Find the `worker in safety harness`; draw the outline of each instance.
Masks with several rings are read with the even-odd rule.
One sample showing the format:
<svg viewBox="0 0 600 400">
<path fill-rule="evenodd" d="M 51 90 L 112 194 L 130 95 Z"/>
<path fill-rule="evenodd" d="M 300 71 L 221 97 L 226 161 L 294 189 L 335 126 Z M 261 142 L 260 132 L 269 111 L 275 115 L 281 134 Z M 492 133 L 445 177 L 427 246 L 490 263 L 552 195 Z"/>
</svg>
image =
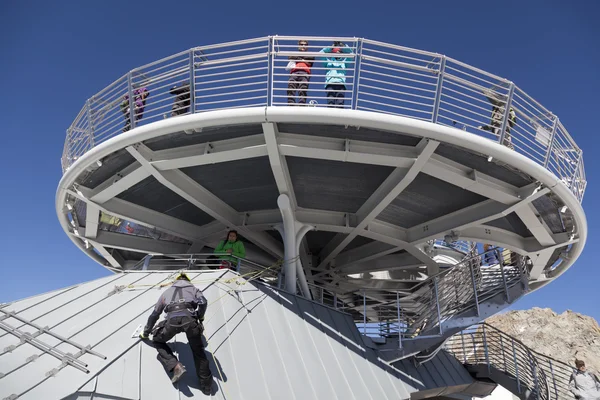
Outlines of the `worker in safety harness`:
<svg viewBox="0 0 600 400">
<path fill-rule="evenodd" d="M 153 341 L 158 351 L 158 359 L 168 371 L 172 372 L 172 383 L 177 382 L 186 371 L 185 367 L 178 360 L 167 343 L 170 339 L 178 333 L 185 332 L 192 351 L 197 375 L 200 381 L 200 388 L 205 395 L 211 395 L 212 376 L 204 350 L 202 338 L 203 327 L 202 323 L 207 306 L 207 301 L 202 292 L 191 283 L 189 277 L 181 272 L 177 277 L 174 284 L 161 295 L 152 312 L 143 331 L 139 336 L 143 339 L 148 339 L 149 335 L 153 334 Z M 152 329 L 163 311 L 167 314 L 165 319 Z"/>
</svg>

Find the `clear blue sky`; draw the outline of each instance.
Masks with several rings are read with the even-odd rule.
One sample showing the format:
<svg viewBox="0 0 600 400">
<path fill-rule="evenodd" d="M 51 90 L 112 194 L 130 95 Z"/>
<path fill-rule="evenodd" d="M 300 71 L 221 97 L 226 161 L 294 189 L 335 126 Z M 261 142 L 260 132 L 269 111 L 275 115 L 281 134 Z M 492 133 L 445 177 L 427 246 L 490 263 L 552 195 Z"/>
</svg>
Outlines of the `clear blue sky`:
<svg viewBox="0 0 600 400">
<path fill-rule="evenodd" d="M 592 152 L 599 147 L 598 125 L 594 121 L 600 111 L 600 2 L 596 0 L 567 1 L 539 0 L 517 1 L 389 1 L 373 0 L 366 2 L 231 1 L 227 2 L 183 1 L 169 3 L 162 1 L 50 1 L 0 0 L 0 76 L 3 144 L 0 159 L 0 207 L 3 211 L 3 231 L 0 243 L 0 301 L 9 301 L 107 275 L 107 271 L 89 259 L 66 237 L 58 223 L 54 206 L 55 191 L 61 176 L 60 162 L 65 132 L 86 99 L 130 69 L 194 46 L 275 34 L 358 36 L 438 52 L 510 79 L 560 117 L 566 127 L 584 151 L 589 186 L 584 201 L 589 227 L 588 245 L 574 267 L 552 284 L 518 302 L 515 308 L 549 307 L 559 312 L 571 309 L 600 319 L 600 270 L 594 251 L 598 239 L 599 197 L 600 158 Z"/>
</svg>

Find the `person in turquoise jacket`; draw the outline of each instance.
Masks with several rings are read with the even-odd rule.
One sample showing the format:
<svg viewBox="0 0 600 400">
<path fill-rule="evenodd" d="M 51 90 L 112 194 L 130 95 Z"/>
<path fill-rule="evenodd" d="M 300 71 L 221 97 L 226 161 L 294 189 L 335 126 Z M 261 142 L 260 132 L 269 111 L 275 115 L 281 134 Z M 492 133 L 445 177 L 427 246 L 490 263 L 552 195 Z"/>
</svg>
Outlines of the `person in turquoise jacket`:
<svg viewBox="0 0 600 400">
<path fill-rule="evenodd" d="M 332 47 L 325 47 L 319 53 L 332 54 L 321 58 L 325 60 L 324 64 L 327 69 L 325 87 L 327 94 L 328 107 L 333 108 L 343 108 L 344 104 L 346 85 L 346 68 L 349 58 L 342 55 L 343 54 L 352 53 L 352 49 L 343 43 L 335 40 Z"/>
<path fill-rule="evenodd" d="M 227 253 L 231 255 L 220 255 L 219 257 L 223 262 L 221 268 L 234 268 L 237 264 L 239 258 L 245 258 L 245 248 L 242 242 L 238 240 L 237 231 L 231 229 L 228 233 L 226 240 L 221 241 L 215 249 L 214 253 Z"/>
</svg>

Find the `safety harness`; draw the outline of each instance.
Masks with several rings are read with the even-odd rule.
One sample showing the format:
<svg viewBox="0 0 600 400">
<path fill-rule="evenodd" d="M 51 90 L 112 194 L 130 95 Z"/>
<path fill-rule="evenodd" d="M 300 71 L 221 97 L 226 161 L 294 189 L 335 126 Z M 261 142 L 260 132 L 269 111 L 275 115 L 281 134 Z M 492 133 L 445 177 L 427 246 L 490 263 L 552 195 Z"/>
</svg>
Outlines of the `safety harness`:
<svg viewBox="0 0 600 400">
<path fill-rule="evenodd" d="M 169 315 L 172 312 L 185 310 L 191 318 L 194 318 L 194 311 L 196 307 L 195 303 L 185 301 L 181 293 L 183 289 L 182 287 L 176 287 L 172 296 L 169 304 L 165 307 L 165 311 L 167 314 L 167 324 L 173 327 L 184 327 L 191 323 L 192 321 L 181 324 L 173 324 Z"/>
</svg>

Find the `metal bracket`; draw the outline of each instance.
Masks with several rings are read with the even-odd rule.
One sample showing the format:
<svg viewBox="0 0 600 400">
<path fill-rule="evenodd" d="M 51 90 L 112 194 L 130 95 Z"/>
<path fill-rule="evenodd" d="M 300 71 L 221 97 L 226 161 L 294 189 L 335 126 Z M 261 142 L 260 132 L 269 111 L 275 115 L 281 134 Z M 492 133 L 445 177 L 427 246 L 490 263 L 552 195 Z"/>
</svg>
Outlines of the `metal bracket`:
<svg viewBox="0 0 600 400">
<path fill-rule="evenodd" d="M 26 361 L 27 363 L 35 361 L 38 357 L 39 359 L 39 355 L 35 354 L 37 355 L 33 355 L 27 358 Z"/>
</svg>

